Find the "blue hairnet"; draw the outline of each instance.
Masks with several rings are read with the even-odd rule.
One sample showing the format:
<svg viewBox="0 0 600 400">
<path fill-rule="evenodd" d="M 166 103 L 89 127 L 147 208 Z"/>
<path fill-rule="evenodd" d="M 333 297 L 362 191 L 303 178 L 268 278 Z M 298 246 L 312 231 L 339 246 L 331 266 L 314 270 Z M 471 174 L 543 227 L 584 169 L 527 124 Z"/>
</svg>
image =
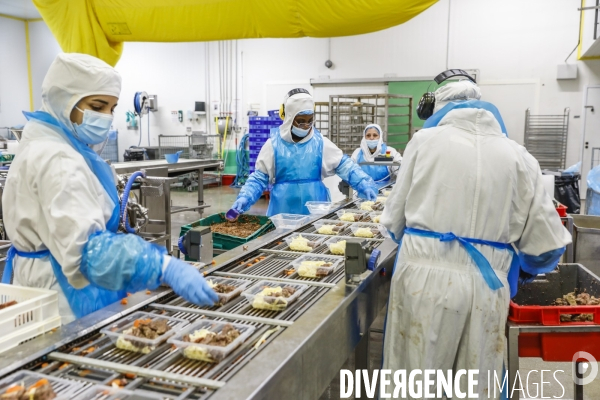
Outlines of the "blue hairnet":
<svg viewBox="0 0 600 400">
<path fill-rule="evenodd" d="M 310 115 L 314 114 L 314 111 L 312 110 L 302 110 L 304 111 L 300 111 L 297 115 Z"/>
</svg>

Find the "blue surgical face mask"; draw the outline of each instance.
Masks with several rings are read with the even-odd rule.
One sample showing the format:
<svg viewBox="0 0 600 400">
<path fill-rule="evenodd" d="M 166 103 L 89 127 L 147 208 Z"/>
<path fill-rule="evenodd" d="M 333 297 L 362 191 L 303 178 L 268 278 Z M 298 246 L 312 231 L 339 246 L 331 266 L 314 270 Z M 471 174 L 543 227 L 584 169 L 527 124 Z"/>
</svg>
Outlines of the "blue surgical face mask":
<svg viewBox="0 0 600 400">
<path fill-rule="evenodd" d="M 89 145 L 98 144 L 106 140 L 108 136 L 114 116 L 111 114 L 106 114 L 93 111 L 88 109 L 82 110 L 77 107 L 74 108 L 83 113 L 83 117 L 81 125 L 73 123 L 78 139 Z"/>
<path fill-rule="evenodd" d="M 369 148 L 370 149 L 376 149 L 379 142 L 379 140 L 366 140 L 367 145 Z"/>
<path fill-rule="evenodd" d="M 300 129 L 299 127 L 293 126 L 291 128 L 292 133 L 297 136 L 302 138 L 306 137 L 309 133 L 312 127 L 307 129 Z"/>
</svg>

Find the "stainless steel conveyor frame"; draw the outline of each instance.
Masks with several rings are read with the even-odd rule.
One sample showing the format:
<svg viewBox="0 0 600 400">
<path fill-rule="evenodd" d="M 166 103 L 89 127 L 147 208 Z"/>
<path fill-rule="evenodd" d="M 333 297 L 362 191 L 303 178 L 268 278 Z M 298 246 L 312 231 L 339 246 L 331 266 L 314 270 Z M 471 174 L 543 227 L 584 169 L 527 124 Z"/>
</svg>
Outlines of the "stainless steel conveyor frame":
<svg viewBox="0 0 600 400">
<path fill-rule="evenodd" d="M 390 239 L 374 239 L 372 244 L 382 252 L 376 271 L 367 271 L 361 283 L 356 286 L 346 285 L 343 268 L 320 280 L 281 275 L 281 266 L 298 256 L 282 247 L 282 239 L 295 231 L 277 230 L 215 258 L 216 264 L 200 267 L 205 275 L 228 276 L 239 274 L 250 280 L 275 278 L 308 284 L 310 288 L 297 301 L 281 312 L 253 310 L 245 299 L 240 298 L 219 308 L 204 309 L 191 305 L 175 295 L 166 287 L 150 293 L 141 292 L 129 297 L 127 305 L 116 303 L 47 335 L 40 337 L 0 355 L 0 378 L 22 368 L 82 381 L 89 385 L 93 383 L 107 384 L 116 378 L 128 377 L 127 389 L 159 391 L 167 399 L 268 399 L 281 398 L 314 400 L 320 396 L 348 358 L 354 352 L 357 369 L 369 369 L 369 328 L 389 297 L 390 274 L 384 274 L 384 268 L 391 271 L 398 246 Z M 203 317 L 248 323 L 256 327 L 255 333 L 240 347 L 217 365 L 188 360 L 166 343 L 147 355 L 126 352 L 115 348 L 99 330 L 124 316 L 141 309 L 156 312 L 164 312 L 193 321 Z M 332 218 L 335 214 L 312 218 L 310 222 L 297 230 L 307 233 L 314 231 L 311 223 L 319 219 Z M 263 333 L 278 329 L 262 343 Z M 338 209 L 352 207 L 352 201 L 340 205 Z M 265 257 L 256 262 L 257 255 Z"/>
</svg>

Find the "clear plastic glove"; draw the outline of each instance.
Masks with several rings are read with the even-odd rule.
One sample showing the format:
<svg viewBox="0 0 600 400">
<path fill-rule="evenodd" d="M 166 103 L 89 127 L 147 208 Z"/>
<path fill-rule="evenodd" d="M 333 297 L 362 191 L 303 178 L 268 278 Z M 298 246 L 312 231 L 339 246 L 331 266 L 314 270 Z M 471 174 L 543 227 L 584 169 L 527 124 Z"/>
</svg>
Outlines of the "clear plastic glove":
<svg viewBox="0 0 600 400">
<path fill-rule="evenodd" d="M 248 205 L 248 199 L 245 197 L 241 196 L 234 202 L 231 208 L 239 212 L 240 214 L 243 213 Z"/>
<path fill-rule="evenodd" d="M 377 197 L 377 189 L 370 184 L 365 180 L 362 180 L 357 187 L 357 191 L 370 201 L 376 201 Z"/>
<path fill-rule="evenodd" d="M 191 265 L 173 257 L 169 257 L 170 260 L 163 274 L 163 281 L 171 287 L 175 293 L 181 296 L 188 301 L 199 306 L 213 306 L 218 300 L 218 295 L 210 287 L 200 272 Z"/>
</svg>

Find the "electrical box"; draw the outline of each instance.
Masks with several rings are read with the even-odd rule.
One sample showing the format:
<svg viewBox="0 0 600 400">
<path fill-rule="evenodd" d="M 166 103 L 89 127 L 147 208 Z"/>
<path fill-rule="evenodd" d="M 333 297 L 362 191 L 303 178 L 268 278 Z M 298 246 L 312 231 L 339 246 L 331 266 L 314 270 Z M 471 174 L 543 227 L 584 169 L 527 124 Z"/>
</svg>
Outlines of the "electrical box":
<svg viewBox="0 0 600 400">
<path fill-rule="evenodd" d="M 559 64 L 557 67 L 557 80 L 562 80 L 577 79 L 578 72 L 578 68 L 576 64 Z"/>
<path fill-rule="evenodd" d="M 158 106 L 157 95 L 148 95 L 148 110 L 151 111 L 158 111 Z"/>
<path fill-rule="evenodd" d="M 184 246 L 190 258 L 208 264 L 213 260 L 213 242 L 212 233 L 210 227 L 204 227 L 195 227 L 189 231 L 185 236 L 184 242 Z"/>
</svg>

